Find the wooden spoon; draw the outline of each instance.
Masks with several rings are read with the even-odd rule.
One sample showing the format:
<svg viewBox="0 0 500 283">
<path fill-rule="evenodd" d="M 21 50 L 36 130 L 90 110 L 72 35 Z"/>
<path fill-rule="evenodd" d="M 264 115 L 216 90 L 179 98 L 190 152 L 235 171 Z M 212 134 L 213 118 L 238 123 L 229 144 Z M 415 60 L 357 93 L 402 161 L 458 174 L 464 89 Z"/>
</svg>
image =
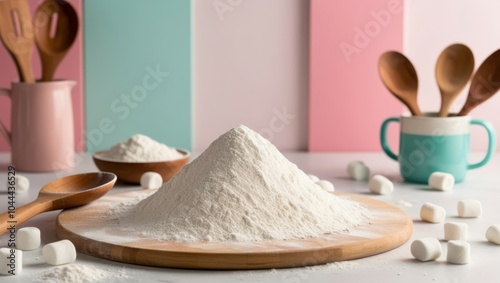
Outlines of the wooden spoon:
<svg viewBox="0 0 500 283">
<path fill-rule="evenodd" d="M 390 92 L 408 107 L 412 115 L 418 116 L 422 115 L 417 103 L 418 78 L 415 70 L 411 62 L 401 53 L 394 51 L 388 51 L 380 57 L 378 66 L 379 74 L 384 84 Z"/>
<path fill-rule="evenodd" d="M 74 8 L 68 2 L 60 0 L 46 0 L 38 7 L 35 13 L 35 41 L 40 54 L 42 66 L 42 81 L 52 81 L 57 67 L 73 44 L 76 38 L 79 24 L 78 20 L 78 16 Z M 57 15 L 57 22 L 54 35 L 51 34 L 51 27 L 54 25 L 53 20 L 55 20 L 54 15 Z"/>
<path fill-rule="evenodd" d="M 487 100 L 497 92 L 500 88 L 500 49 L 493 53 L 484 61 L 476 72 L 471 82 L 468 96 L 465 104 L 457 115 L 460 116 L 464 116 L 477 106 Z"/>
<path fill-rule="evenodd" d="M 447 117 L 450 107 L 455 99 L 469 81 L 474 69 L 474 59 L 472 51 L 466 46 L 462 44 L 454 44 L 447 47 L 440 55 L 436 64 L 435 72 L 437 83 L 439 87 L 441 95 L 441 107 L 439 113 L 439 117 Z"/>
<path fill-rule="evenodd" d="M 18 70 L 20 82 L 32 83 L 35 81 L 32 69 L 31 61 L 34 41 L 33 38 L 33 31 L 30 10 L 26 0 L 8 0 L 4 1 L 0 1 L 0 38 L 13 59 Z"/>
<path fill-rule="evenodd" d="M 27 204 L 20 207 L 15 207 L 15 212 L 8 211 L 4 213 L 0 214 L 0 235 L 4 233 L 8 232 L 10 226 L 15 225 L 16 227 L 31 218 L 41 213 L 54 210 L 71 208 L 87 204 L 99 198 L 108 192 L 113 186 L 116 181 L 116 176 L 111 173 L 87 173 L 74 175 L 55 180 L 45 185 L 40 191 L 37 199 Z"/>
</svg>

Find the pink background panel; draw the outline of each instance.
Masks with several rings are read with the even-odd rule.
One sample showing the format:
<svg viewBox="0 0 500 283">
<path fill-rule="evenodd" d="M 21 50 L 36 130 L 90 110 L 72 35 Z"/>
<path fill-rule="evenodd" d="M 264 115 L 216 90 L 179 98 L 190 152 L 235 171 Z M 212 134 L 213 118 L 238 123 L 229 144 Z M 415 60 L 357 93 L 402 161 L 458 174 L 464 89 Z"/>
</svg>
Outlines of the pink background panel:
<svg viewBox="0 0 500 283">
<path fill-rule="evenodd" d="M 78 83 L 73 89 L 73 105 L 75 133 L 75 141 L 77 151 L 83 151 L 84 147 L 83 106 L 83 81 L 82 74 L 83 70 L 82 55 L 82 32 L 83 34 L 82 24 L 80 24 L 80 29 L 76 41 L 59 66 L 55 75 L 55 79 L 63 79 L 74 80 Z M 0 48 L 0 88 L 10 88 L 11 82 L 19 80 L 15 66 L 12 59 L 2 44 Z M 0 98 L 0 120 L 10 128 L 10 101 L 2 95 Z M 35 45 L 32 60 L 34 74 L 36 78 L 40 78 L 41 74 L 40 61 Z M 81 0 L 68 0 L 77 11 L 81 18 Z M 39 4 L 43 2 L 42 0 L 30 0 L 29 2 L 32 12 L 32 17 Z M 11 150 L 8 144 L 1 136 L 0 141 L 0 150 L 5 151 Z"/>
<path fill-rule="evenodd" d="M 310 93 L 309 150 L 314 151 L 363 151 L 380 150 L 379 139 L 379 131 L 382 121 L 389 116 L 397 116 L 407 109 L 385 89 L 378 76 L 377 65 L 379 56 L 386 50 L 402 50 L 403 8 L 403 0 L 349 1 L 311 0 L 310 61 Z M 397 130 L 390 130 L 391 144 L 397 139 Z"/>
<path fill-rule="evenodd" d="M 226 1 L 198 0 L 193 2 L 193 48 L 194 140 L 195 150 L 201 152 L 217 137 L 238 124 L 243 124 L 262 134 L 281 150 L 307 150 L 308 104 L 308 65 L 309 1 L 301 0 L 276 0 Z"/>
</svg>

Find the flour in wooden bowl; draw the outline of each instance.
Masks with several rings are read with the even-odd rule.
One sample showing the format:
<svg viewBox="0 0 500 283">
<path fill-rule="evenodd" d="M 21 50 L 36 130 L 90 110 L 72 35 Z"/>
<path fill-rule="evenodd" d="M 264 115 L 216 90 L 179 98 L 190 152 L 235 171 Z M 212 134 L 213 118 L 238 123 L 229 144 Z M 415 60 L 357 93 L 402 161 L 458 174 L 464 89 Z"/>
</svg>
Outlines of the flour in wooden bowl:
<svg viewBox="0 0 500 283">
<path fill-rule="evenodd" d="M 185 157 L 174 148 L 169 147 L 166 145 L 158 142 L 147 136 L 140 134 L 136 134 L 128 139 L 113 146 L 107 151 L 103 152 L 102 157 L 112 160 L 128 162 L 146 162 L 165 161 L 174 160 Z"/>
<path fill-rule="evenodd" d="M 302 171 L 282 155 L 277 148 L 259 134 L 244 126 L 238 126 L 219 137 L 196 159 L 186 166 L 155 193 L 121 215 L 119 224 L 144 237 L 173 241 L 189 242 L 200 241 L 227 242 L 235 241 L 242 242 L 307 238 L 346 231 L 369 220 L 369 212 L 357 202 L 338 197 L 321 189 Z"/>
</svg>

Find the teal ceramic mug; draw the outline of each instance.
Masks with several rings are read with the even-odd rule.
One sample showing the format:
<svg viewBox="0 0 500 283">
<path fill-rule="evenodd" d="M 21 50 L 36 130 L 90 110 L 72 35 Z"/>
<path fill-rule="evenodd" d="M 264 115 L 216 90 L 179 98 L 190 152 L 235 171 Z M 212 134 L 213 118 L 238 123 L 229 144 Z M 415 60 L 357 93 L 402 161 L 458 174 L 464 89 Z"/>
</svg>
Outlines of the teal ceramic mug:
<svg viewBox="0 0 500 283">
<path fill-rule="evenodd" d="M 481 167 L 489 161 L 494 151 L 496 143 L 496 135 L 493 126 L 486 121 L 473 119 L 468 116 L 460 116 L 438 117 L 436 113 L 426 113 L 422 116 L 410 116 L 392 117 L 385 120 L 381 126 L 380 137 L 381 146 L 386 154 L 391 158 L 399 162 L 400 172 L 405 181 L 420 183 L 427 183 L 430 175 L 437 171 L 453 174 L 456 182 L 461 182 L 465 178 L 467 170 Z M 470 138 L 470 125 L 481 125 L 488 133 L 488 146 L 486 155 L 479 163 L 469 164 Z M 393 122 L 400 122 L 399 156 L 395 154 L 388 145 L 386 134 L 388 125 Z"/>
</svg>

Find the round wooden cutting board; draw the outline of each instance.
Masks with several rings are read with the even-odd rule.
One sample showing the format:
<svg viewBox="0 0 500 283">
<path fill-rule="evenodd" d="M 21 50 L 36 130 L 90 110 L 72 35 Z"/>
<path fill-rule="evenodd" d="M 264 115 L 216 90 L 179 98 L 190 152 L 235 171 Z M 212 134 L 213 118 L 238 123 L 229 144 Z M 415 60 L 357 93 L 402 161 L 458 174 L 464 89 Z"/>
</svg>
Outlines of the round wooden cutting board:
<svg viewBox="0 0 500 283">
<path fill-rule="evenodd" d="M 198 269 L 258 269 L 308 266 L 365 257 L 388 251 L 401 245 L 408 240 L 412 232 L 412 221 L 406 213 L 396 206 L 361 195 L 339 194 L 338 196 L 356 201 L 372 211 L 373 218 L 366 224 L 358 226 L 345 233 L 327 235 L 315 238 L 247 243 L 222 243 L 200 242 L 188 243 L 161 241 L 133 235 L 118 225 L 117 220 L 109 218 L 109 211 L 113 206 L 125 202 L 137 201 L 139 196 L 152 193 L 147 191 L 136 191 L 122 194 L 106 196 L 86 206 L 61 212 L 57 218 L 56 231 L 59 238 L 71 240 L 79 251 L 98 257 L 128 263 L 152 266 Z"/>
</svg>

